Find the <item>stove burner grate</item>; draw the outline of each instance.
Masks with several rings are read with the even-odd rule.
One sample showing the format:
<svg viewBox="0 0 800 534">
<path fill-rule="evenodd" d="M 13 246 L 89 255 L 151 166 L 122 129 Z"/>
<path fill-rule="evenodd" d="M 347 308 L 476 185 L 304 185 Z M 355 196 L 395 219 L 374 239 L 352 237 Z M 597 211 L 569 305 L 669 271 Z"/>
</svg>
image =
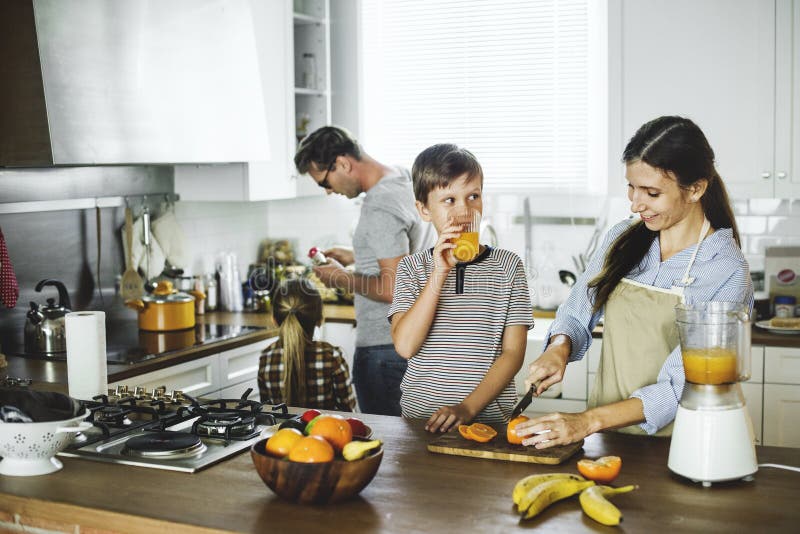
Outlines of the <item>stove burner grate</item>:
<svg viewBox="0 0 800 534">
<path fill-rule="evenodd" d="M 149 458 L 168 459 L 173 459 L 191 457 L 201 454 L 207 449 L 198 436 L 182 432 L 165 432 L 147 432 L 129 439 L 125 443 L 123 453 L 129 455 Z"/>
</svg>

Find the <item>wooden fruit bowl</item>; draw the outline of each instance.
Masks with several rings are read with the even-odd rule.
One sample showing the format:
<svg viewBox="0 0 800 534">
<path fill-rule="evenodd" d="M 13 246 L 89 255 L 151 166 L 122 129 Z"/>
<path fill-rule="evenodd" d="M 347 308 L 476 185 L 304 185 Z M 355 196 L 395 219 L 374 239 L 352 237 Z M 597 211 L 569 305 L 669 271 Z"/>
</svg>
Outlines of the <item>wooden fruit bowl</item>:
<svg viewBox="0 0 800 534">
<path fill-rule="evenodd" d="M 262 439 L 251 446 L 251 457 L 259 475 L 266 485 L 275 493 L 288 501 L 305 504 L 323 504 L 339 502 L 356 496 L 374 477 L 377 472 L 383 456 L 382 446 L 370 453 L 360 460 L 350 461 L 339 459 L 322 463 L 300 463 L 270 456 L 265 449 L 266 439 Z"/>
</svg>

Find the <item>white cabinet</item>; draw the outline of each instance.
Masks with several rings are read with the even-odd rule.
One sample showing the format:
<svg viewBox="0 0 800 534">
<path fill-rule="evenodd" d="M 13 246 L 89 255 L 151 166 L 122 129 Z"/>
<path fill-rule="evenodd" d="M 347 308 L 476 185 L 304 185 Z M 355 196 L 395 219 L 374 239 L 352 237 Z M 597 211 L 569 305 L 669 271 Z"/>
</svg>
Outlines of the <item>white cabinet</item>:
<svg viewBox="0 0 800 534">
<path fill-rule="evenodd" d="M 763 444 L 768 445 L 794 447 L 800 447 L 800 349 L 796 348 L 776 347 L 766 347 L 764 358 L 764 391 Z"/>
<path fill-rule="evenodd" d="M 255 201 L 324 194 L 308 177 L 295 178 L 293 159 L 297 142 L 296 135 L 296 117 L 310 116 L 308 131 L 330 122 L 330 65 L 328 4 L 327 0 L 306 0 L 293 3 L 289 0 L 250 0 L 269 140 L 269 160 L 262 161 L 209 165 L 175 165 L 175 189 L 185 201 Z M 295 82 L 302 79 L 302 56 L 305 52 L 315 54 L 317 89 L 313 90 L 298 86 Z"/>
<path fill-rule="evenodd" d="M 249 398 L 255 400 L 259 399 L 257 379 L 258 364 L 261 351 L 277 338 L 271 338 L 266 340 L 250 344 L 226 351 L 137 376 L 122 381 L 109 384 L 109 388 L 114 388 L 118 385 L 127 385 L 131 390 L 136 386 L 142 386 L 149 390 L 162 386 L 168 391 L 179 390 L 194 397 L 201 396 L 208 398 L 239 398 L 249 386 L 254 389 Z"/>
<path fill-rule="evenodd" d="M 248 387 L 254 390 L 248 398 L 255 400 L 260 400 L 260 396 L 257 379 L 260 354 L 266 347 L 275 341 L 277 336 L 257 343 L 247 345 L 226 351 L 219 354 L 220 385 L 219 398 L 232 398 L 239 397 Z"/>
<path fill-rule="evenodd" d="M 136 386 L 143 386 L 147 391 L 162 386 L 166 387 L 167 391 L 179 390 L 192 396 L 206 396 L 210 393 L 215 392 L 219 389 L 219 362 L 217 356 L 213 355 L 169 367 L 110 384 L 109 389 L 115 388 L 119 385 L 128 385 L 131 390 Z"/>
<path fill-rule="evenodd" d="M 672 0 L 623 0 L 621 12 L 622 48 L 618 57 L 609 58 L 621 64 L 621 85 L 624 91 L 620 111 L 624 139 L 629 139 L 641 124 L 661 115 L 681 115 L 693 119 L 704 131 L 716 153 L 718 169 L 733 197 L 790 197 L 800 193 L 800 133 L 798 129 L 800 122 L 800 81 L 798 49 L 800 25 L 800 0 Z"/>
<path fill-rule="evenodd" d="M 319 329 L 319 333 L 315 338 L 327 342 L 342 349 L 343 355 L 348 365 L 351 381 L 352 379 L 353 360 L 355 348 L 355 325 L 351 323 L 325 322 Z"/>
</svg>

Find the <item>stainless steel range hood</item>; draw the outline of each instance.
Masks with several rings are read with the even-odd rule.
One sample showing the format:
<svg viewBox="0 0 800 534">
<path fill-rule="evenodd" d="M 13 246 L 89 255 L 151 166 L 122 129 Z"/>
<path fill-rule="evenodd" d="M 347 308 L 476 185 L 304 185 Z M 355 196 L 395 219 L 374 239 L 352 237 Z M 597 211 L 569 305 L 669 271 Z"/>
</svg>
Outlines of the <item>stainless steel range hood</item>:
<svg viewBox="0 0 800 534">
<path fill-rule="evenodd" d="M 266 122 L 250 5 L 246 0 L 1 0 L 0 5 L 0 167 L 227 162 L 269 160 Z"/>
</svg>

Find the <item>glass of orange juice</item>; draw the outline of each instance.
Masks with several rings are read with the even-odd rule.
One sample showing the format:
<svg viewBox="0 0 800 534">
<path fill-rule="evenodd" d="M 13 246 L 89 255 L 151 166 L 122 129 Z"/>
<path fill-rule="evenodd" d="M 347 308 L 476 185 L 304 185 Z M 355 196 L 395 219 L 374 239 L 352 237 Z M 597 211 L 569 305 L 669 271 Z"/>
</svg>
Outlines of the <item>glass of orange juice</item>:
<svg viewBox="0 0 800 534">
<path fill-rule="evenodd" d="M 453 240 L 455 247 L 453 251 L 454 256 L 458 262 L 468 262 L 473 260 L 478 254 L 480 249 L 479 242 L 479 230 L 481 218 L 481 213 L 477 210 L 473 208 L 461 208 L 454 211 L 451 216 L 453 222 L 461 227 L 461 234 Z"/>
</svg>

